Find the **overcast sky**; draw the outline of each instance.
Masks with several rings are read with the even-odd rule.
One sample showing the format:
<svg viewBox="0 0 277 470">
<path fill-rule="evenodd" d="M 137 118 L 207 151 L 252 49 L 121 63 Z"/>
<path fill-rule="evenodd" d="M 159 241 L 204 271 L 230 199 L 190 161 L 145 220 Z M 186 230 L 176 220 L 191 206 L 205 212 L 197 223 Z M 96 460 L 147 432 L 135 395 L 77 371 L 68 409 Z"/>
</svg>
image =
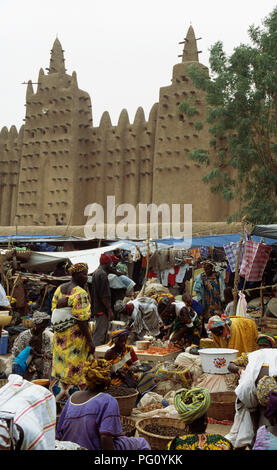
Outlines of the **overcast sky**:
<svg viewBox="0 0 277 470">
<path fill-rule="evenodd" d="M 109 111 L 113 125 L 117 124 L 121 109 L 126 108 L 132 123 L 138 106 L 143 108 L 147 119 L 153 104 L 159 100 L 159 87 L 171 85 L 172 67 L 182 60 L 177 56 L 182 53 L 183 45 L 177 44 L 183 40 L 191 23 L 197 38 L 202 38 L 198 43 L 199 50 L 203 51 L 198 58 L 205 65 L 209 66 L 209 49 L 218 39 L 223 42 L 225 51 L 229 54 L 241 43 L 249 43 L 248 29 L 251 24 L 260 25 L 277 4 L 277 0 L 208 0 L 70 0 L 0 0 L 0 46 L 1 50 L 0 129 L 4 126 L 10 128 L 13 124 L 19 129 L 24 122 L 26 85 L 21 82 L 33 81 L 37 82 L 39 69 L 49 67 L 50 51 L 57 35 L 65 51 L 65 62 L 68 73 L 77 72 L 79 88 L 89 93 L 92 101 L 93 123 L 97 127 L 104 111 Z"/>
</svg>

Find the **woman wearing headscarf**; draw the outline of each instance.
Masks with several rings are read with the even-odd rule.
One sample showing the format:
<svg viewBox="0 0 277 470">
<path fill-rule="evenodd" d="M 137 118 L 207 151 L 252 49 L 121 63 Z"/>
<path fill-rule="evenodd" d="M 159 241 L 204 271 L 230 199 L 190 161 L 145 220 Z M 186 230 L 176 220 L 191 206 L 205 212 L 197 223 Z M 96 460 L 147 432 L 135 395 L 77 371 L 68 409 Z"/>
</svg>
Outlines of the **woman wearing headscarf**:
<svg viewBox="0 0 277 470">
<path fill-rule="evenodd" d="M 172 303 L 175 301 L 175 297 L 169 293 L 160 293 L 155 295 L 151 297 L 154 298 L 158 304 L 158 313 L 162 321 L 160 328 L 161 332 L 161 336 L 164 341 L 168 340 L 172 332 L 174 321 L 176 317 L 176 312 L 175 308 L 171 308 Z"/>
<path fill-rule="evenodd" d="M 112 347 L 105 352 L 105 358 L 111 365 L 111 385 L 119 386 L 123 383 L 131 387 L 136 387 L 136 380 L 134 377 L 134 373 L 137 369 L 140 363 L 134 349 L 131 345 L 127 345 L 127 341 L 130 334 L 128 329 L 117 329 L 110 334 L 110 341 L 108 344 Z"/>
<path fill-rule="evenodd" d="M 257 346 L 258 330 L 255 321 L 251 319 L 243 317 L 227 317 L 224 315 L 215 315 L 210 318 L 208 325 L 208 330 L 210 330 L 216 348 L 229 348 L 238 350 L 238 355 L 256 350 Z"/>
<path fill-rule="evenodd" d="M 88 323 L 91 315 L 91 309 L 88 294 L 83 287 L 87 283 L 88 267 L 86 263 L 79 263 L 70 267 L 69 271 L 72 277 L 71 281 L 63 284 L 57 288 L 54 294 L 52 302 L 52 307 L 53 311 L 51 319 L 51 325 L 54 331 L 53 342 L 53 360 L 50 384 L 50 389 L 56 398 L 57 403 L 63 405 L 71 393 L 85 387 L 85 382 L 83 374 L 83 368 L 85 363 L 89 356 L 94 354 L 95 349 L 92 338 L 92 333 Z"/>
<path fill-rule="evenodd" d="M 74 393 L 67 402 L 60 416 L 57 427 L 56 434 L 56 438 L 59 440 L 75 442 L 84 448 L 90 450 L 149 450 L 150 446 L 144 438 L 134 437 L 127 437 L 123 435 L 119 409 L 117 400 L 107 392 L 111 382 L 111 364 L 104 359 L 100 359 L 96 360 L 92 358 L 85 364 L 84 371 L 84 375 L 86 383 L 86 389 L 82 391 Z"/>
<path fill-rule="evenodd" d="M 203 307 L 203 318 L 206 326 L 210 317 L 214 315 L 219 311 L 223 311 L 224 293 L 225 285 L 222 273 L 216 271 L 214 266 L 212 262 L 207 260 L 208 261 L 203 262 L 204 268 L 204 272 L 200 273 L 195 279 L 193 288 L 195 292 L 197 297 L 197 301 L 201 303 Z"/>
<path fill-rule="evenodd" d="M 37 338 L 39 342 L 39 348 L 43 357 L 43 365 L 41 373 L 44 378 L 48 378 L 50 374 L 52 359 L 52 346 L 50 338 L 46 331 L 45 331 L 50 322 L 50 316 L 45 312 L 35 311 L 32 317 L 33 326 L 31 328 L 21 332 L 15 340 L 11 349 L 12 359 L 18 356 L 25 348 L 29 346 L 30 341 L 33 336 Z"/>
<path fill-rule="evenodd" d="M 265 377 L 260 380 L 257 386 L 257 395 L 259 402 L 261 406 L 265 407 L 264 415 L 270 423 L 265 424 L 258 428 L 254 445 L 252 450 L 277 450 L 277 386 L 276 377 Z"/>
<path fill-rule="evenodd" d="M 185 434 L 170 441 L 167 446 L 167 450 L 233 450 L 232 444 L 223 436 L 216 434 L 206 433 L 206 429 L 208 424 L 207 412 L 211 403 L 211 397 L 210 393 L 207 389 L 200 387 L 195 387 L 190 389 L 181 389 L 176 392 L 174 398 L 174 405 L 181 419 L 186 424 L 186 432 Z"/>
</svg>

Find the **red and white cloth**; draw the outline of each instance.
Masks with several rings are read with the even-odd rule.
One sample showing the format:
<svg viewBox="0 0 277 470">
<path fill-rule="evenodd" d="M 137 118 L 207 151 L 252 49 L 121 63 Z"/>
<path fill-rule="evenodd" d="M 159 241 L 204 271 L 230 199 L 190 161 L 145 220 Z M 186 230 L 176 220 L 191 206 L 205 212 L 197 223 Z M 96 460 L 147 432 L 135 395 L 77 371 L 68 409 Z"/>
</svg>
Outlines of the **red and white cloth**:
<svg viewBox="0 0 277 470">
<path fill-rule="evenodd" d="M 248 281 L 254 282 L 261 281 L 267 263 L 270 255 L 271 250 L 271 246 L 266 245 L 261 243 L 249 240 L 245 242 L 244 252 L 240 270 L 240 276 L 244 277 Z"/>
</svg>

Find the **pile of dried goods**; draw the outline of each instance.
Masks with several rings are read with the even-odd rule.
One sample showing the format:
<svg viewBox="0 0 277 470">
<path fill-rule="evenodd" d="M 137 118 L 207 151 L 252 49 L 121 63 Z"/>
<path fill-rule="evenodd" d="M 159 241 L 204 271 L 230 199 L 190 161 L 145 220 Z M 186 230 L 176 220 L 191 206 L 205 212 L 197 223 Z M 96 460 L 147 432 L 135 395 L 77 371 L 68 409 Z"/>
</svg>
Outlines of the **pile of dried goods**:
<svg viewBox="0 0 277 470">
<path fill-rule="evenodd" d="M 108 393 L 114 397 L 122 397 L 131 395 L 137 392 L 134 388 L 130 388 L 123 385 L 118 385 L 120 386 L 110 386 L 106 391 L 106 393 Z"/>
<path fill-rule="evenodd" d="M 140 412 L 147 412 L 152 411 L 157 409 L 161 409 L 165 407 L 160 403 L 153 403 L 151 404 L 143 406 L 145 407 L 140 408 Z"/>
<path fill-rule="evenodd" d="M 133 425 L 130 423 L 122 423 L 122 429 L 123 433 L 127 436 L 131 436 L 135 434 L 135 425 Z"/>
<path fill-rule="evenodd" d="M 159 424 L 153 423 L 145 426 L 144 431 L 157 435 L 169 437 L 173 437 L 181 435 L 180 434 L 180 428 L 178 428 L 170 426 L 162 426 Z"/>
</svg>

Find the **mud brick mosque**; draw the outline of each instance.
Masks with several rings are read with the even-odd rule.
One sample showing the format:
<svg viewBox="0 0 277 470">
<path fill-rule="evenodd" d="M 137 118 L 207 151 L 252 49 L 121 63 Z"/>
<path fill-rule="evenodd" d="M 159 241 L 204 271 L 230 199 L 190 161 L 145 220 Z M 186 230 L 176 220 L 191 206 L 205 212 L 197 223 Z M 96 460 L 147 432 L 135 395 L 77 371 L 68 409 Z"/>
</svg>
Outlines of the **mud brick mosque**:
<svg viewBox="0 0 277 470">
<path fill-rule="evenodd" d="M 220 196 L 211 193 L 209 187 L 201 182 L 206 170 L 188 158 L 188 153 L 199 146 L 209 149 L 210 137 L 205 119 L 206 105 L 204 92 L 195 88 L 186 72 L 191 62 L 208 71 L 199 61 L 199 53 L 193 27 L 189 27 L 185 40 L 181 62 L 173 66 L 172 84 L 160 88 L 159 102 L 154 104 L 146 121 L 143 109 L 139 106 L 132 124 L 130 123 L 127 110 L 123 109 L 116 125 L 112 125 L 109 113 L 104 111 L 98 128 L 93 126 L 92 107 L 90 95 L 79 88 L 75 71 L 70 75 L 66 73 L 64 52 L 57 38 L 51 51 L 50 64 L 46 72 L 40 68 L 36 92 L 29 80 L 26 92 L 26 112 L 24 123 L 20 129 L 3 127 L 0 133 L 0 226 L 29 226 L 36 225 L 53 226 L 58 218 L 71 225 L 81 225 L 85 224 L 84 208 L 95 201 L 105 207 L 107 196 L 114 195 L 116 204 L 128 203 L 135 206 L 139 203 L 150 204 L 192 204 L 193 222 L 222 222 L 233 210 L 230 203 L 224 202 Z M 179 103 L 189 97 L 193 100 L 197 110 L 197 118 L 205 124 L 198 132 L 191 119 L 178 111 Z"/>
</svg>

